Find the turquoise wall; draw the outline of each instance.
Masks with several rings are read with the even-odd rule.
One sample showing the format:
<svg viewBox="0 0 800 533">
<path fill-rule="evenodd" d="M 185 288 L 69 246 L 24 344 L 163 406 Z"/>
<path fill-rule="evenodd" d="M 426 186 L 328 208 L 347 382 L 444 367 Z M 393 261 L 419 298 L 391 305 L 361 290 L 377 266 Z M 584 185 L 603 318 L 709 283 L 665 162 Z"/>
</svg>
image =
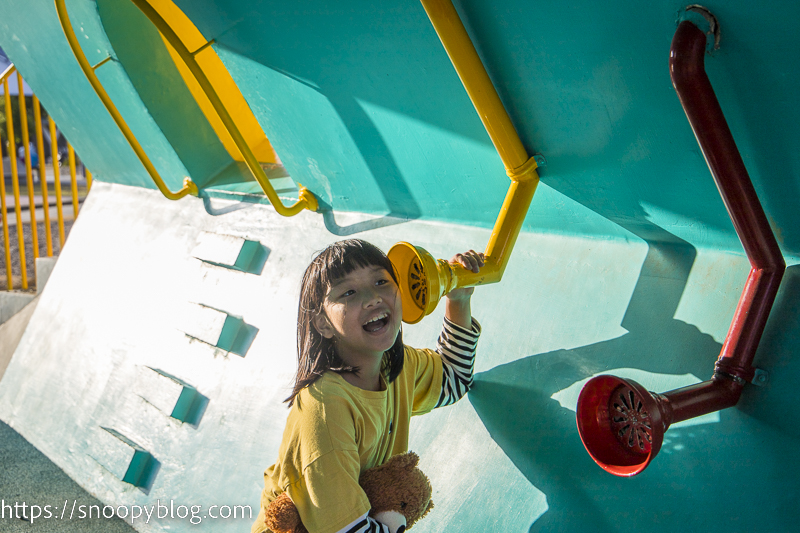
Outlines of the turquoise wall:
<svg viewBox="0 0 800 533">
<path fill-rule="evenodd" d="M 308 186 L 329 209 L 428 218 L 491 227 L 508 184 L 502 165 L 423 11 L 416 2 L 348 2 L 345 8 L 312 2 L 291 6 L 263 1 L 227 3 L 208 0 L 177 3 L 215 45 L 294 180 Z M 501 9 L 485 1 L 459 2 L 458 8 L 529 152 L 541 152 L 549 162 L 542 172 L 543 183 L 526 221 L 525 229 L 572 234 L 608 234 L 607 227 L 594 224 L 588 210 L 648 240 L 662 240 L 663 229 L 694 245 L 741 249 L 668 78 L 668 52 L 681 2 L 587 4 L 565 10 L 551 3 L 506 2 Z M 740 0 L 707 5 L 722 22 L 722 47 L 707 59 L 707 69 L 752 178 L 785 253 L 796 254 L 800 240 L 792 198 L 796 197 L 798 156 L 789 146 L 799 133 L 800 113 L 792 98 L 799 79 L 793 55 L 798 43 L 791 28 L 800 8 L 792 3 L 754 13 L 751 4 Z M 70 139 L 101 180 L 153 187 L 82 76 L 64 41 L 49 0 L 21 3 L 3 1 L 2 45 L 67 132 Z M 94 2 L 67 1 L 75 25 L 81 29 L 91 63 L 111 53 L 119 59 L 97 70 L 174 189 L 187 173 L 204 184 L 224 157 L 210 155 L 206 127 L 179 129 L 187 113 L 192 113 L 183 88 L 164 88 L 172 105 L 159 104 L 143 88 L 154 83 L 131 49 L 146 46 L 124 35 L 111 13 L 117 1 L 104 2 L 98 15 Z M 104 32 L 109 32 L 119 50 L 112 51 Z M 159 77 L 179 86 L 174 73 Z M 167 72 L 162 57 L 153 72 Z M 241 171 L 235 181 L 251 181 Z M 564 195 L 586 209 L 574 208 Z"/>
<path fill-rule="evenodd" d="M 456 461 L 462 472 L 439 476 L 443 514 L 427 530 L 444 525 L 490 530 L 482 505 L 498 505 L 529 531 L 617 531 L 630 526 L 652 530 L 789 531 L 795 526 L 800 474 L 794 454 L 800 435 L 791 400 L 799 383 L 796 350 L 800 335 L 800 214 L 798 210 L 800 109 L 796 102 L 799 3 L 775 2 L 763 7 L 739 0 L 707 3 L 722 25 L 721 49 L 706 57 L 706 68 L 789 267 L 755 362 L 771 374 L 767 387 L 747 387 L 739 406 L 669 431 L 661 454 L 639 478 L 617 479 L 601 471 L 585 453 L 575 427 L 574 402 L 581 383 L 600 371 L 627 374 L 658 393 L 710 376 L 748 271 L 746 259 L 669 80 L 668 51 L 682 4 L 676 1 L 559 4 L 513 0 L 499 6 L 485 0 L 466 0 L 456 5 L 528 150 L 548 159 L 521 238 L 503 282 L 476 292 L 476 309 L 485 319 L 484 356 L 467 402 L 416 421 L 414 448 L 424 457 Z M 261 1 L 181 0 L 176 2 L 214 44 L 293 179 L 311 189 L 323 202 L 322 224 L 307 227 L 315 243 L 353 234 L 387 245 L 412 234 L 440 256 L 464 247 L 482 248 L 510 181 L 421 6 L 415 2 L 282 3 Z M 0 1 L 0 43 L 100 181 L 149 188 L 153 186 L 78 69 L 62 35 L 50 1 Z M 183 105 L 165 105 L 138 55 L 114 2 L 67 1 L 92 64 L 111 53 L 117 58 L 97 71 L 173 190 L 186 174 L 211 182 L 225 157 L 191 155 L 207 131 L 172 72 L 171 95 Z M 201 207 L 195 206 L 138 235 L 142 242 L 160 239 Z M 218 190 L 254 190 L 246 175 L 228 164 Z M 289 219 L 249 231 L 265 242 L 296 223 Z M 188 113 L 201 125 L 181 132 L 174 121 Z M 220 232 L 241 232 L 242 224 L 215 219 Z M 459 449 L 447 456 L 442 435 L 458 439 Z M 281 287 L 281 302 L 292 300 L 294 288 Z M 224 214 L 206 202 L 203 209 L 214 217 Z M 457 225 L 443 233 L 432 221 Z M 345 210 L 378 216 L 353 219 Z M 289 277 L 288 264 L 274 274 Z"/>
</svg>

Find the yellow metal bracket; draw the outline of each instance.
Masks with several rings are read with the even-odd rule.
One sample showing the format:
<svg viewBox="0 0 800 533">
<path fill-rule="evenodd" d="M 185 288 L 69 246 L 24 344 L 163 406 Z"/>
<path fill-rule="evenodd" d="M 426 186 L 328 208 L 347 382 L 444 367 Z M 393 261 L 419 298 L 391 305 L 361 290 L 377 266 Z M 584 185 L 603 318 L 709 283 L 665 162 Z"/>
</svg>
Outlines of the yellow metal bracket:
<svg viewBox="0 0 800 533">
<path fill-rule="evenodd" d="M 15 65 L 12 63 L 1 73 L 0 74 L 0 84 L 4 83 L 10 75 L 14 73 L 16 69 Z"/>
<path fill-rule="evenodd" d="M 457 288 L 474 286 L 497 282 L 501 279 L 539 181 L 536 162 L 526 151 L 513 124 L 496 91 L 458 14 L 450 0 L 420 0 L 506 168 L 506 172 L 512 181 L 485 251 L 485 266 L 477 274 L 441 259 L 436 260 L 424 249 L 402 241 L 391 248 L 388 255 L 398 272 L 403 306 L 403 321 L 415 324 L 435 309 L 442 296 Z"/>
<path fill-rule="evenodd" d="M 305 209 L 317 212 L 318 204 L 316 197 L 307 189 L 299 184 L 300 196 L 299 201 L 290 206 L 284 206 L 268 179 L 264 171 L 232 118 L 225 107 L 213 86 L 193 55 L 213 43 L 210 41 L 192 53 L 160 14 L 145 0 L 131 0 L 153 24 L 178 54 L 198 83 L 240 152 L 248 168 L 277 212 L 284 216 L 292 216 Z"/>
<path fill-rule="evenodd" d="M 135 153 L 159 189 L 166 198 L 173 200 L 177 200 L 189 194 L 198 195 L 197 185 L 188 176 L 184 180 L 183 187 L 175 193 L 169 190 L 152 163 L 103 87 L 96 75 L 93 68 L 89 63 L 76 37 L 65 6 L 65 0 L 55 0 L 55 5 L 59 21 L 72 51 L 89 82 Z M 109 59 L 109 58 L 97 64 L 95 68 Z"/>
</svg>

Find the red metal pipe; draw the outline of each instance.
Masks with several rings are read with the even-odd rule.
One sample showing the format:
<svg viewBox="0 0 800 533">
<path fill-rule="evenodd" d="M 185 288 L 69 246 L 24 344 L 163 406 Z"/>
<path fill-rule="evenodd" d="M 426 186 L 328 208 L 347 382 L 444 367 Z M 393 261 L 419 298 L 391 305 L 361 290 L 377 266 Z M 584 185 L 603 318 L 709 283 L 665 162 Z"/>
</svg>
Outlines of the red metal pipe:
<svg viewBox="0 0 800 533">
<path fill-rule="evenodd" d="M 706 34 L 690 21 L 684 21 L 679 24 L 672 42 L 670 54 L 670 73 L 673 84 L 733 223 L 736 233 L 741 241 L 752 267 L 715 368 L 715 374 L 711 381 L 663 394 L 673 412 L 673 423 L 735 405 L 738 401 L 744 384 L 752 380 L 754 371 L 751 365 L 785 269 L 785 263 L 704 68 Z"/>
<path fill-rule="evenodd" d="M 704 69 L 706 35 L 690 21 L 680 23 L 672 41 L 670 63 L 672 81 L 752 267 L 720 354 L 711 380 L 661 394 L 649 392 L 634 381 L 605 375 L 592 378 L 584 386 L 578 399 L 577 422 L 582 441 L 593 459 L 606 471 L 619 476 L 633 476 L 644 470 L 660 450 L 664 433 L 671 424 L 730 407 L 738 403 L 744 385 L 753 379 L 752 362 L 785 269 L 785 263 Z M 705 17 L 713 20 L 713 16 L 706 12 Z"/>
</svg>

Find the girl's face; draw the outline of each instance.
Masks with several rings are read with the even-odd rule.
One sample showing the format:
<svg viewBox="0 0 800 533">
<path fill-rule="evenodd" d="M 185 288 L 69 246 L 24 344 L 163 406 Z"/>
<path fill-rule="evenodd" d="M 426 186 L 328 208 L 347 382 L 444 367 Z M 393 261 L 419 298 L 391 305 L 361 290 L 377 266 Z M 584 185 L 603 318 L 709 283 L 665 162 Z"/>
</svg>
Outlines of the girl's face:
<svg viewBox="0 0 800 533">
<path fill-rule="evenodd" d="M 384 268 L 377 266 L 359 267 L 330 286 L 323 304 L 323 312 L 315 318 L 314 325 L 323 337 L 335 339 L 338 354 L 345 364 L 352 366 L 363 366 L 367 363 L 382 359 L 384 352 L 393 346 L 400 329 L 402 317 L 402 305 L 398 287 L 390 275 Z"/>
</svg>

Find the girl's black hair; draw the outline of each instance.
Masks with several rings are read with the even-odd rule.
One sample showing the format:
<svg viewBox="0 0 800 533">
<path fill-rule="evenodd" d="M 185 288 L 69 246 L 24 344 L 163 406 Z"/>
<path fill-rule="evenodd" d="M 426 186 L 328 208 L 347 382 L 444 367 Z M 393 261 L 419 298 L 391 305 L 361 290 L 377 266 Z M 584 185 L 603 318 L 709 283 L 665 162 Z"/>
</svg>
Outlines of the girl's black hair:
<svg viewBox="0 0 800 533">
<path fill-rule="evenodd" d="M 291 406 L 300 391 L 318 380 L 327 369 L 339 373 L 358 373 L 359 369 L 345 364 L 336 352 L 336 347 L 333 341 L 322 336 L 312 324 L 314 317 L 323 311 L 323 303 L 328 290 L 332 284 L 358 268 L 376 266 L 384 268 L 396 283 L 398 282 L 392 263 L 380 249 L 365 241 L 358 239 L 349 239 L 332 244 L 318 254 L 307 268 L 303 277 L 299 303 L 297 336 L 298 356 L 298 368 L 292 393 L 285 401 Z M 381 370 L 388 383 L 393 382 L 401 372 L 404 362 L 404 348 L 401 328 L 393 346 L 385 352 Z"/>
</svg>

